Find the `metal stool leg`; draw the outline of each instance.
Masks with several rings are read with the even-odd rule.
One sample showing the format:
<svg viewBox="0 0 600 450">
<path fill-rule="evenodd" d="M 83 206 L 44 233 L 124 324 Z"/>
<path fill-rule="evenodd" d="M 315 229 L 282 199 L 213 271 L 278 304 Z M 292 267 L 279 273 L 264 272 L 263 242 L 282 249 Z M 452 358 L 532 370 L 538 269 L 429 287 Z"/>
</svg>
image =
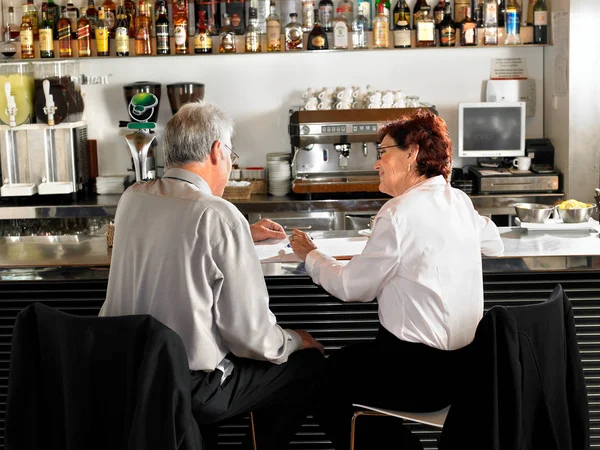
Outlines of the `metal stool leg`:
<svg viewBox="0 0 600 450">
<path fill-rule="evenodd" d="M 365 411 L 361 410 L 355 412 L 352 418 L 351 423 L 351 435 L 350 450 L 355 450 L 355 438 L 356 430 L 355 432 L 356 424 L 355 426 L 356 419 L 360 416 L 388 416 L 382 413 L 371 411 Z"/>
<path fill-rule="evenodd" d="M 253 414 L 254 413 L 250 412 L 250 417 L 251 433 L 253 448 L 255 450 L 257 450 L 256 436 L 254 419 Z"/>
</svg>

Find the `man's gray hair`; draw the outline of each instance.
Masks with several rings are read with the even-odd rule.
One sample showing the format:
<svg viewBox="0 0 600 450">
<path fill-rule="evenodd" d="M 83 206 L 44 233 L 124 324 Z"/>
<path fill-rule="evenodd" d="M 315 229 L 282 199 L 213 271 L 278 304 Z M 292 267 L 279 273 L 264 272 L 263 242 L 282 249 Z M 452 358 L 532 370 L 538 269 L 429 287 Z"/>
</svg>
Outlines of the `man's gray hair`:
<svg viewBox="0 0 600 450">
<path fill-rule="evenodd" d="M 197 102 L 185 103 L 167 123 L 164 134 L 164 142 L 165 164 L 167 168 L 179 167 L 190 162 L 204 162 L 210 153 L 212 145 L 217 139 L 221 141 L 233 138 L 234 126 L 232 118 L 214 104 L 201 100 Z"/>
</svg>

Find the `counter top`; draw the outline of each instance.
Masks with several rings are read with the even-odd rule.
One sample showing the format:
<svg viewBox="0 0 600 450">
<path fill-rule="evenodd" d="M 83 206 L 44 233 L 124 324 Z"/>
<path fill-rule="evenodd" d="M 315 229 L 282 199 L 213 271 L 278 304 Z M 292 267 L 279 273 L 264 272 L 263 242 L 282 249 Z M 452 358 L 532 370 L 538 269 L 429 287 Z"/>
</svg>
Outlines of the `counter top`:
<svg viewBox="0 0 600 450">
<path fill-rule="evenodd" d="M 505 245 L 505 251 L 503 255 L 491 258 L 483 257 L 484 272 L 509 271 L 566 270 L 600 270 L 600 239 L 597 231 L 548 232 L 529 231 L 518 228 L 502 227 L 499 230 Z M 14 279 L 15 273 L 25 277 L 34 276 L 51 272 L 53 268 L 64 272 L 65 268 L 91 268 L 95 270 L 104 269 L 106 277 L 110 263 L 110 254 L 104 237 L 54 236 L 35 237 L 1 238 L 0 245 L 0 280 Z M 262 264 L 264 276 L 306 275 L 303 263 L 270 263 Z M 357 231 L 333 231 L 329 232 L 313 232 L 313 236 L 321 238 L 358 236 Z"/>
<path fill-rule="evenodd" d="M 42 196 L 38 195 L 28 198 L 0 198 L 0 220 L 11 219 L 72 218 L 83 217 L 109 217 L 114 216 L 120 195 L 110 195 Z M 372 213 L 380 209 L 390 198 L 380 193 L 358 193 L 337 196 L 337 198 L 325 198 L 324 194 L 302 195 L 290 195 L 279 197 L 268 195 L 252 195 L 248 200 L 231 200 L 243 214 L 294 212 L 329 212 Z M 561 193 L 534 193 L 530 194 L 512 193 L 510 194 L 480 195 L 470 196 L 477 211 L 482 215 L 503 214 L 514 214 L 513 204 L 519 202 L 555 204 L 565 196 Z"/>
</svg>

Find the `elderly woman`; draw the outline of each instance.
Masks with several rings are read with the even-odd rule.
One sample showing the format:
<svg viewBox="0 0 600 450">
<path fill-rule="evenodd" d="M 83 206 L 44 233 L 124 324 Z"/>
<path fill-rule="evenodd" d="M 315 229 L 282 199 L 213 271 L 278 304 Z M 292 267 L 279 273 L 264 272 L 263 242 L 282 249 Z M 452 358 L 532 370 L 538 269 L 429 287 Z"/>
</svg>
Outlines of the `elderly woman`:
<svg viewBox="0 0 600 450">
<path fill-rule="evenodd" d="M 354 403 L 406 411 L 430 411 L 443 408 L 450 403 L 451 386 L 449 372 L 454 368 L 457 350 L 471 343 L 483 312 L 482 255 L 496 255 L 503 252 L 503 244 L 493 222 L 477 213 L 467 194 L 451 187 L 448 180 L 451 169 L 452 145 L 445 122 L 430 112 L 420 111 L 385 126 L 381 131 L 382 140 L 375 168 L 379 173 L 381 191 L 394 197 L 381 208 L 375 219 L 371 236 L 363 252 L 345 265 L 320 251 L 305 233 L 295 229 L 290 239 L 294 252 L 306 262 L 306 270 L 314 281 L 340 300 L 350 302 L 368 302 L 377 297 L 380 325 L 375 341 L 344 348 L 331 356 L 323 396 L 324 413 L 321 418 L 337 450 L 349 449 L 350 425 Z M 357 433 L 357 438 L 368 437 L 368 449 L 401 448 L 420 448 L 419 441 L 404 430 L 405 447 L 401 447 L 382 432 Z"/>
</svg>

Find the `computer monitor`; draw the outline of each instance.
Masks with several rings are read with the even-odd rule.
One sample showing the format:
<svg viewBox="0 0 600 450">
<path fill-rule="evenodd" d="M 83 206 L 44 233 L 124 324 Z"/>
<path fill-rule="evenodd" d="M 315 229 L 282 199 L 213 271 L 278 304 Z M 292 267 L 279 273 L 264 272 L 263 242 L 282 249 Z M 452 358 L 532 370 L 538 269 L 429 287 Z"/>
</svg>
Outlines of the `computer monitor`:
<svg viewBox="0 0 600 450">
<path fill-rule="evenodd" d="M 525 155 L 526 124 L 526 102 L 484 102 L 482 103 L 459 103 L 458 130 L 458 157 L 513 157 Z"/>
</svg>

